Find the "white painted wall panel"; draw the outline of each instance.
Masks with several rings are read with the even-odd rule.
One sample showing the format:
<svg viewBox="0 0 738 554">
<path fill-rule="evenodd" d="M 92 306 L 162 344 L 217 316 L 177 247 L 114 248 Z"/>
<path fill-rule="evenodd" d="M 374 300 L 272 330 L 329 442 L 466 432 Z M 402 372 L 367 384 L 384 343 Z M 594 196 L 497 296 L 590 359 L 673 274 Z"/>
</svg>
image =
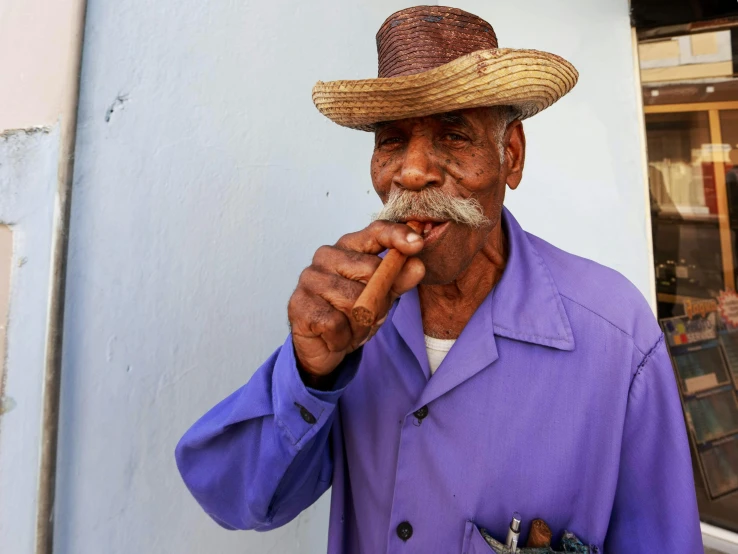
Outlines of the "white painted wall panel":
<svg viewBox="0 0 738 554">
<path fill-rule="evenodd" d="M 50 255 L 53 211 L 59 151 L 60 134 L 57 126 L 52 129 L 47 128 L 0 133 L 0 224 L 8 224 L 13 230 L 13 252 L 10 265 L 11 271 L 5 377 L 3 389 L 5 412 L 0 415 L 0 553 L 33 553 L 36 509 L 37 477 L 47 314 L 48 309 L 47 294 L 50 276 Z"/>
<path fill-rule="evenodd" d="M 10 289 L 10 279 L 12 271 L 12 231 L 8 226 L 0 224 L 0 395 L 2 394 L 2 384 L 5 367 L 6 335 Z M 0 414 L 3 412 L 2 404 L 2 397 L 0 396 Z"/>
</svg>

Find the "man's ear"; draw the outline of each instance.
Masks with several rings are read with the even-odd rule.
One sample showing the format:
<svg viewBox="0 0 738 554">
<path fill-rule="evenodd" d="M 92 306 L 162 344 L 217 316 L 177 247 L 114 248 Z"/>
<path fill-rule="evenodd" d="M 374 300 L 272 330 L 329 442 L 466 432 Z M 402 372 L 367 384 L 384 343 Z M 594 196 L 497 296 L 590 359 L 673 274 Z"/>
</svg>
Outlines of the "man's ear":
<svg viewBox="0 0 738 554">
<path fill-rule="evenodd" d="M 522 179 L 525 160 L 526 141 L 522 123 L 520 120 L 514 120 L 508 127 L 505 133 L 505 161 L 507 176 L 507 185 L 513 190 L 517 188 Z"/>
</svg>

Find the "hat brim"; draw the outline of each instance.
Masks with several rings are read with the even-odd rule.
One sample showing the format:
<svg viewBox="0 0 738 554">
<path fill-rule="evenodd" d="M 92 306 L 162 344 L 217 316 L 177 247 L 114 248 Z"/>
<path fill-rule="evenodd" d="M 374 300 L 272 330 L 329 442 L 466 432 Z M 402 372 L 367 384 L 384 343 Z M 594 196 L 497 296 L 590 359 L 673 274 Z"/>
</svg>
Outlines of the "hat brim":
<svg viewBox="0 0 738 554">
<path fill-rule="evenodd" d="M 359 130 L 372 131 L 376 123 L 479 107 L 509 105 L 518 108 L 523 119 L 530 117 L 549 107 L 573 88 L 578 80 L 578 73 L 572 64 L 557 55 L 534 50 L 512 49 L 492 49 L 473 52 L 425 72 L 404 76 L 358 80 L 346 80 L 316 83 L 312 95 L 316 107 L 324 115 L 339 125 Z"/>
</svg>

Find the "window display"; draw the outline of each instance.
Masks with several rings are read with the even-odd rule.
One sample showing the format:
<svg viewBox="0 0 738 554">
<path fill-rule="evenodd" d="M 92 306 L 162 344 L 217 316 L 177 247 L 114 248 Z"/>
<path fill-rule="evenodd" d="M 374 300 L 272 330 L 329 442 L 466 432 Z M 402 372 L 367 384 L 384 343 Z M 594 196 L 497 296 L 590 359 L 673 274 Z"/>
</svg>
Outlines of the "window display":
<svg viewBox="0 0 738 554">
<path fill-rule="evenodd" d="M 692 449 L 701 519 L 738 532 L 738 296 L 735 292 L 738 219 L 738 80 L 733 78 L 731 44 L 735 29 L 641 42 L 639 46 L 644 99 L 655 279 L 658 316 L 670 351 Z M 727 66 L 708 65 L 717 61 Z"/>
</svg>

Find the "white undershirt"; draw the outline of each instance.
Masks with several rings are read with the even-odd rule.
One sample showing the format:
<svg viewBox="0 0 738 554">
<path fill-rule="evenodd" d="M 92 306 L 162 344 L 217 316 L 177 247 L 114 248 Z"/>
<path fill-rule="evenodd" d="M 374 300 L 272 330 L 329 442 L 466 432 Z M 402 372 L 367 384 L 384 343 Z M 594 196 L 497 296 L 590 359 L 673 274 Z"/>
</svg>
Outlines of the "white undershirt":
<svg viewBox="0 0 738 554">
<path fill-rule="evenodd" d="M 431 375 L 435 372 L 447 355 L 453 345 L 457 341 L 453 339 L 448 340 L 444 339 L 439 339 L 424 335 L 426 350 L 430 367 Z"/>
</svg>

